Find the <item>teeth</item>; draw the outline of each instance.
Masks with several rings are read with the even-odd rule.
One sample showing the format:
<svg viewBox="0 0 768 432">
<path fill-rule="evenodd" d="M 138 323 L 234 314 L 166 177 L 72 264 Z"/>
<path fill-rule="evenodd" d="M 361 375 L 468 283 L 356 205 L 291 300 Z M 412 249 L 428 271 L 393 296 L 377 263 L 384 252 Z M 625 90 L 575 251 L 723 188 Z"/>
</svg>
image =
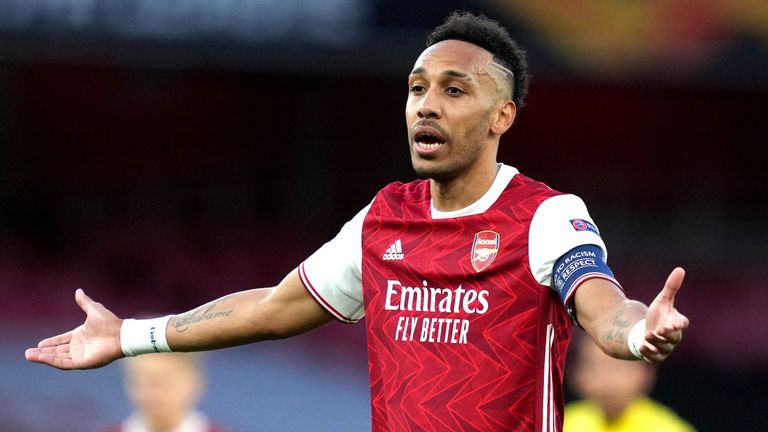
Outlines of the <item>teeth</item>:
<svg viewBox="0 0 768 432">
<path fill-rule="evenodd" d="M 419 142 L 418 144 L 422 147 L 428 149 L 434 149 L 440 146 L 441 144 L 434 143 L 436 144 L 425 143 Z"/>
<path fill-rule="evenodd" d="M 416 137 L 416 141 L 419 142 L 423 142 L 427 141 L 433 143 L 438 143 L 442 141 L 441 139 L 440 139 L 436 136 L 429 134 L 421 134 Z"/>
</svg>

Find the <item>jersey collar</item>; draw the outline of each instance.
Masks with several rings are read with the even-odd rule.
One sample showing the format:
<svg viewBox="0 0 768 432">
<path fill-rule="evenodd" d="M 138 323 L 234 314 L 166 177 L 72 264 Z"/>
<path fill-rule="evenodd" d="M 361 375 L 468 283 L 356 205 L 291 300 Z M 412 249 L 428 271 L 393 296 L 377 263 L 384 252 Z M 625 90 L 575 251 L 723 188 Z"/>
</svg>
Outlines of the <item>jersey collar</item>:
<svg viewBox="0 0 768 432">
<path fill-rule="evenodd" d="M 493 205 L 505 189 L 514 176 L 519 172 L 516 168 L 503 164 L 499 163 L 499 169 L 491 186 L 481 198 L 464 208 L 452 211 L 441 211 L 435 208 L 434 203 L 430 201 L 431 213 L 432 219 L 447 219 L 480 214 L 484 212 Z"/>
</svg>

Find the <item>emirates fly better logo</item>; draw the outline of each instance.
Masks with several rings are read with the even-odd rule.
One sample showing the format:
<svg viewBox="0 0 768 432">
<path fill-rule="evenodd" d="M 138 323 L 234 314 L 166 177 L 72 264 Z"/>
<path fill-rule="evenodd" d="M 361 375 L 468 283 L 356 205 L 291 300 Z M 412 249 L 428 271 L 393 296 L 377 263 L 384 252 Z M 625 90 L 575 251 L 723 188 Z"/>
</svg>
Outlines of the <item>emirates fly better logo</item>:
<svg viewBox="0 0 768 432">
<path fill-rule="evenodd" d="M 494 231 L 487 230 L 476 233 L 475 235 L 472 247 L 471 258 L 471 263 L 474 269 L 478 272 L 482 271 L 488 267 L 494 260 L 498 252 L 500 244 L 500 235 Z"/>
</svg>

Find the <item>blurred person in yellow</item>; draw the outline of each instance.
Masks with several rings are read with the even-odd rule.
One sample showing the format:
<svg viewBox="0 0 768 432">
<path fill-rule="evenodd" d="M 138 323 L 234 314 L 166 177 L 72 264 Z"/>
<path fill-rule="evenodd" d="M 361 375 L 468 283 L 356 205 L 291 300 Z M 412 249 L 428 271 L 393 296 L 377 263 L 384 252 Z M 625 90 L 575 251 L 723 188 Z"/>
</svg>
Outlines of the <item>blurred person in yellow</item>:
<svg viewBox="0 0 768 432">
<path fill-rule="evenodd" d="M 224 432 L 224 429 L 212 424 L 205 415 L 198 410 L 198 405 L 206 389 L 205 379 L 202 367 L 201 355 L 192 353 L 158 353 L 124 359 L 124 381 L 126 393 L 133 407 L 133 413 L 119 424 L 107 428 L 103 432 Z"/>
<path fill-rule="evenodd" d="M 623 361 L 608 356 L 591 340 L 585 337 L 575 337 L 572 356 L 573 360 L 570 372 L 570 387 L 577 396 L 583 398 L 565 405 L 564 432 L 694 432 L 694 428 L 669 408 L 652 399 L 649 395 L 655 383 L 656 371 L 655 366 L 643 361 Z"/>
</svg>

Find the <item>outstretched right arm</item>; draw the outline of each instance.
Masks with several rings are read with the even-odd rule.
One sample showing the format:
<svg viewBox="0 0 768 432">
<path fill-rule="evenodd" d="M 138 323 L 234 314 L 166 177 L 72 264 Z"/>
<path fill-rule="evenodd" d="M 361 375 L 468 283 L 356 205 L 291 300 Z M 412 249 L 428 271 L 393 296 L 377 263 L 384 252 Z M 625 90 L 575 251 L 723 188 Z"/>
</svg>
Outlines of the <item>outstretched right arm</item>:
<svg viewBox="0 0 768 432">
<path fill-rule="evenodd" d="M 332 321 L 333 317 L 308 294 L 295 269 L 276 287 L 243 291 L 225 296 L 185 313 L 171 317 L 166 328 L 168 346 L 174 351 L 200 351 L 235 346 L 265 340 L 282 338 L 299 334 Z M 120 332 L 123 321 L 99 303 L 93 301 L 80 290 L 76 291 L 76 301 L 86 314 L 86 320 L 83 324 L 69 332 L 43 340 L 34 348 L 27 349 L 25 353 L 27 360 L 45 364 L 61 369 L 86 369 L 100 367 L 124 356 L 121 346 Z"/>
</svg>

